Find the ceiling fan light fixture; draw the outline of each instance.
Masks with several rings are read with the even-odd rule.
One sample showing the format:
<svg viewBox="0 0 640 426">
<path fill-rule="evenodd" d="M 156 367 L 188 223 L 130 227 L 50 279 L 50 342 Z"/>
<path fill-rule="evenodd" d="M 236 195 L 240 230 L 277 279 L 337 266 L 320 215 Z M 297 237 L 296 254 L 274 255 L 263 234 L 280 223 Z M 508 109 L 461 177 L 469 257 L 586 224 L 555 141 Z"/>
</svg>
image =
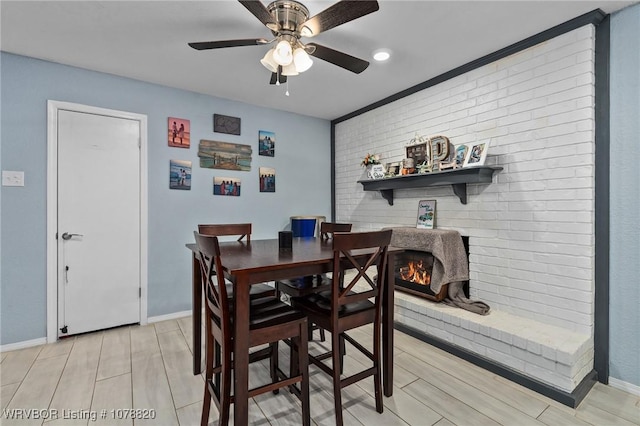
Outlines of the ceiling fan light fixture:
<svg viewBox="0 0 640 426">
<path fill-rule="evenodd" d="M 314 64 L 310 57 L 307 53 L 304 48 L 299 47 L 294 50 L 293 55 L 293 61 L 295 65 L 296 70 L 300 73 L 304 72 L 310 68 Z"/>
<path fill-rule="evenodd" d="M 293 62 L 286 66 L 283 66 L 282 75 L 287 76 L 294 76 L 299 74 L 299 70 L 296 69 L 296 66 Z"/>
<path fill-rule="evenodd" d="M 270 71 L 275 73 L 278 69 L 278 63 L 274 61 L 273 54 L 273 49 L 269 49 L 265 55 L 260 61 L 262 65 Z"/>
<path fill-rule="evenodd" d="M 292 48 L 290 43 L 285 40 L 281 40 L 276 46 L 273 50 L 273 54 L 272 55 L 275 62 L 280 65 L 285 66 L 289 65 L 293 60 Z"/>
<path fill-rule="evenodd" d="M 300 35 L 304 37 L 313 37 L 313 32 L 309 27 L 305 26 L 303 26 L 300 31 Z"/>
</svg>

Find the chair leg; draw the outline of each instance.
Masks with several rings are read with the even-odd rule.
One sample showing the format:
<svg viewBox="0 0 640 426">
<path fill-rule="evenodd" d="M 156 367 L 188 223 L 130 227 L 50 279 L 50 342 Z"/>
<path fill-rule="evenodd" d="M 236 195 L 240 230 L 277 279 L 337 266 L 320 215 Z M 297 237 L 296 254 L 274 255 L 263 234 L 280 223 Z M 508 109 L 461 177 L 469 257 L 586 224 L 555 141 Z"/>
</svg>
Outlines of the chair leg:
<svg viewBox="0 0 640 426">
<path fill-rule="evenodd" d="M 296 343 L 298 347 L 297 354 L 298 352 L 298 363 L 297 361 L 298 370 L 302 377 L 300 385 L 301 396 L 300 394 L 302 409 L 302 421 L 303 426 L 310 426 L 310 410 L 309 387 L 308 353 L 308 342 L 304 335 L 306 330 L 304 330 L 305 326 L 303 322 L 300 329 L 300 338 L 298 338 Z"/>
<path fill-rule="evenodd" d="M 279 364 L 278 342 L 274 342 L 269 344 L 271 353 L 270 360 L 270 373 L 273 384 L 278 381 L 278 375 L 277 371 Z M 273 390 L 273 394 L 279 394 L 279 389 Z"/>
<path fill-rule="evenodd" d="M 342 357 L 339 350 L 341 338 L 339 333 L 335 332 L 332 335 L 332 364 L 334 399 L 334 406 L 337 426 L 343 426 L 343 421 L 341 395 L 341 381 L 340 377 L 342 366 Z"/>
<path fill-rule="evenodd" d="M 220 407 L 219 426 L 227 426 L 229 422 L 230 412 L 231 381 L 231 355 L 230 351 L 226 351 L 222 357 L 221 387 L 220 392 Z"/>
<path fill-rule="evenodd" d="M 203 407 L 201 415 L 201 426 L 207 426 L 208 424 L 208 420 L 210 411 L 211 403 L 211 396 L 208 389 L 209 384 L 205 380 L 205 392 L 203 404 Z"/>
<path fill-rule="evenodd" d="M 206 344 L 205 361 L 206 359 L 205 376 L 204 389 L 203 406 L 201 414 L 201 426 L 207 426 L 209 417 L 212 397 L 209 387 L 209 382 L 213 377 L 213 367 L 215 362 L 212 338 L 213 337 L 208 334 L 206 338 Z"/>
<path fill-rule="evenodd" d="M 346 350 L 345 339 L 340 334 L 339 339 L 339 344 L 340 364 L 340 374 L 344 374 L 344 358 L 346 354 Z"/>
<path fill-rule="evenodd" d="M 381 330 L 380 323 L 376 322 L 374 325 L 373 342 L 373 349 L 374 359 L 376 370 L 374 377 L 374 393 L 376 406 L 376 410 L 379 414 L 383 412 L 383 404 L 381 380 L 382 375 L 381 372 Z"/>
<path fill-rule="evenodd" d="M 312 341 L 313 340 L 313 336 L 314 324 L 310 322 L 309 321 L 307 328 L 307 339 L 308 341 Z"/>
<path fill-rule="evenodd" d="M 214 347 L 213 352 L 214 350 L 213 364 L 211 364 L 215 367 L 221 365 L 221 347 L 218 342 L 214 340 Z M 217 396 L 219 400 L 219 393 L 221 388 L 220 381 L 221 383 L 221 373 L 219 372 L 215 374 L 215 382 L 214 380 L 215 388 L 218 392 Z"/>
<path fill-rule="evenodd" d="M 299 375 L 302 367 L 300 364 L 300 357 L 303 355 L 300 353 L 301 349 L 299 346 L 301 344 L 293 338 L 291 340 L 289 359 L 290 359 L 289 372 L 289 377 L 293 377 Z M 289 387 L 290 393 L 294 393 L 295 384 L 290 386 Z M 307 330 L 302 330 L 303 333 Z"/>
</svg>

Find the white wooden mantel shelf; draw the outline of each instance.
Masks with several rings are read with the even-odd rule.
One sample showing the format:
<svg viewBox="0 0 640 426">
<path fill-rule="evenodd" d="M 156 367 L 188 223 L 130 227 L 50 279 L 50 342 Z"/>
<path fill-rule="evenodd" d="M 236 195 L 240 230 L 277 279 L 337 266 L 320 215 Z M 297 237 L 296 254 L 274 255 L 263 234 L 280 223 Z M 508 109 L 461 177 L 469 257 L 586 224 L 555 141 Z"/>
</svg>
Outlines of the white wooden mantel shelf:
<svg viewBox="0 0 640 426">
<path fill-rule="evenodd" d="M 454 194 L 458 196 L 462 204 L 467 204 L 467 184 L 491 183 L 494 172 L 502 170 L 502 167 L 480 166 L 482 167 L 470 167 L 431 173 L 403 175 L 388 178 L 359 180 L 358 182 L 362 184 L 365 191 L 379 191 L 384 199 L 391 205 L 393 205 L 394 193 L 394 189 L 407 189 L 437 186 L 451 185 L 453 190 Z"/>
</svg>

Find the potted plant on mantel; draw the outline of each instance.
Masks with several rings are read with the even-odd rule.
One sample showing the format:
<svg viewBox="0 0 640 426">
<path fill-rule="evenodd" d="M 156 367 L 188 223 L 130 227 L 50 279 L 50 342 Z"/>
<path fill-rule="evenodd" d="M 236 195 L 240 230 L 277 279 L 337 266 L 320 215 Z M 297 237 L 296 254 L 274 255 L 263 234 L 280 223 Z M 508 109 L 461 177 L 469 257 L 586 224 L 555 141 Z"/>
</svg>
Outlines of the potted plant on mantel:
<svg viewBox="0 0 640 426">
<path fill-rule="evenodd" d="M 385 177 L 385 171 L 384 167 L 381 163 L 379 154 L 368 154 L 362 159 L 361 165 L 367 169 L 367 175 L 369 179 L 379 179 Z"/>
</svg>

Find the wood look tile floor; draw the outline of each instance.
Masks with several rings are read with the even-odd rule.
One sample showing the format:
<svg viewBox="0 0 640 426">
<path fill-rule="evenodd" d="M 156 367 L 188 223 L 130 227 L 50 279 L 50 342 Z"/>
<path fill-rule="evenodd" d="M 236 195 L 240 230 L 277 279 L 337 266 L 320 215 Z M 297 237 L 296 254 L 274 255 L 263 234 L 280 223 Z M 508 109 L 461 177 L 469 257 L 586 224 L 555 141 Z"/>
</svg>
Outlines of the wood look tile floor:
<svg viewBox="0 0 640 426">
<path fill-rule="evenodd" d="M 1 410 L 0 425 L 141 425 L 199 425 L 204 383 L 202 375 L 192 375 L 191 317 L 141 326 L 130 326 L 68 338 L 52 344 L 3 353 L 0 358 Z M 394 396 L 384 399 L 384 414 L 375 412 L 372 380 L 366 380 L 343 390 L 344 420 L 345 425 L 418 425 L 422 426 L 477 425 L 598 425 L 640 425 L 640 397 L 597 383 L 577 409 L 572 409 L 446 353 L 407 335 L 396 332 Z M 288 392 L 256 396 L 250 403 L 250 422 L 255 425 L 297 425 L 301 423 L 299 401 Z M 316 367 L 311 367 L 311 412 L 313 425 L 335 425 L 330 379 Z M 251 366 L 250 378 L 252 385 L 269 380 L 267 365 L 258 363 Z M 365 360 L 347 347 L 345 373 L 360 366 Z M 370 328 L 353 333 L 356 338 L 370 340 Z M 281 365 L 288 365 L 288 354 L 282 344 Z M 217 424 L 217 412 L 213 403 L 210 425 Z M 131 419 L 132 414 L 144 416 L 152 412 L 154 419 Z M 11 415 L 30 415 L 30 419 L 9 419 Z M 318 350 L 321 343 L 314 341 L 309 350 Z M 42 419 L 56 412 L 58 419 Z"/>
</svg>

